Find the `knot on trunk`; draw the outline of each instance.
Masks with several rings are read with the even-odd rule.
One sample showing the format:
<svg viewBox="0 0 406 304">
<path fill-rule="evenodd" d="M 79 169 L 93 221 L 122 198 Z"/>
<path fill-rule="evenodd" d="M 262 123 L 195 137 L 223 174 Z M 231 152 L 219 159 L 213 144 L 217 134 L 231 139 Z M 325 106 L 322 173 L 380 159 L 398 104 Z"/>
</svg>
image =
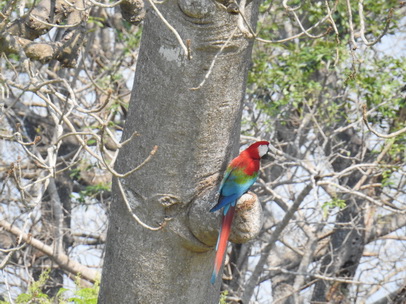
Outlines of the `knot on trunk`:
<svg viewBox="0 0 406 304">
<path fill-rule="evenodd" d="M 256 194 L 249 192 L 245 194 L 237 201 L 236 212 L 233 220 L 232 229 L 229 240 L 232 242 L 240 244 L 250 241 L 258 235 L 262 227 L 263 221 L 263 213 L 261 205 Z M 213 213 L 209 212 L 210 208 L 215 204 L 208 204 L 206 200 L 196 200 L 189 211 L 189 227 L 194 236 L 201 242 L 209 246 L 215 246 L 220 228 L 222 217 L 222 210 Z"/>
</svg>

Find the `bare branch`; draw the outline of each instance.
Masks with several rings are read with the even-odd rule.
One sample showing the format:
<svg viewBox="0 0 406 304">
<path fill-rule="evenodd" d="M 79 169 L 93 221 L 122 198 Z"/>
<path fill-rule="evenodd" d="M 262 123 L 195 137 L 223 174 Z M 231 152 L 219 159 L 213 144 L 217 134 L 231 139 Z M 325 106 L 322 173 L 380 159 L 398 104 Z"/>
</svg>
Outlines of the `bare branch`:
<svg viewBox="0 0 406 304">
<path fill-rule="evenodd" d="M 362 105 L 362 109 L 363 119 L 364 123 L 370 132 L 371 132 L 377 136 L 383 138 L 388 139 L 396 137 L 406 132 L 406 127 L 392 133 L 388 134 L 383 134 L 376 131 L 369 125 L 368 121 L 367 112 L 367 108 L 366 104 L 364 104 Z"/>
<path fill-rule="evenodd" d="M 364 0 L 359 0 L 358 3 L 358 8 L 360 20 L 360 29 L 361 37 L 366 46 L 372 46 L 379 42 L 381 39 L 387 32 L 389 28 L 390 22 L 393 15 L 393 8 L 390 9 L 387 18 L 384 30 L 381 33 L 375 40 L 370 42 L 366 39 L 365 34 L 365 25 L 363 5 Z"/>
<path fill-rule="evenodd" d="M 352 18 L 352 12 L 350 0 L 346 0 L 347 9 L 348 15 L 348 19 L 350 30 L 350 40 L 352 44 L 352 49 L 355 50 L 357 49 L 357 45 L 355 39 L 355 35 L 353 23 Z"/>
<path fill-rule="evenodd" d="M 243 295 L 243 302 L 248 302 L 252 294 L 258 280 L 270 253 L 283 230 L 286 227 L 304 199 L 310 192 L 313 187 L 313 184 L 309 184 L 304 188 L 302 190 L 298 196 L 295 201 L 289 209 L 285 214 L 283 218 L 277 225 L 275 229 L 271 235 L 270 239 L 266 246 L 261 250 L 261 256 L 254 269 L 245 287 Z"/>
<path fill-rule="evenodd" d="M 83 277 L 85 279 L 93 283 L 100 278 L 100 274 L 96 271 L 85 266 L 71 259 L 65 254 L 61 252 L 56 253 L 52 247 L 45 244 L 41 241 L 35 238 L 30 234 L 25 233 L 21 230 L 15 226 L 4 220 L 0 220 L 0 226 L 7 231 L 20 238 L 25 242 L 30 245 L 44 253 L 57 263 L 61 268 L 77 276 Z"/>
<path fill-rule="evenodd" d="M 142 221 L 141 220 L 133 211 L 128 200 L 119 178 L 117 178 L 117 181 L 120 192 L 128 210 L 131 215 L 136 222 L 143 227 L 149 230 L 156 231 L 163 229 L 166 226 L 167 222 L 171 220 L 171 218 L 167 218 L 165 217 L 162 223 L 157 227 L 153 227 L 146 224 Z"/>
</svg>

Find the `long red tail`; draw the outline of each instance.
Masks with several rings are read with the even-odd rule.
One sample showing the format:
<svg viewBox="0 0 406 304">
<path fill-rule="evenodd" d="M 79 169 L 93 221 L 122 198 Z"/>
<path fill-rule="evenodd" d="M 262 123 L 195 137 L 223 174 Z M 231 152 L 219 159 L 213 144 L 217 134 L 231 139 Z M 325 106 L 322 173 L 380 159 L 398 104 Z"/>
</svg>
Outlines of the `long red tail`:
<svg viewBox="0 0 406 304">
<path fill-rule="evenodd" d="M 231 226 L 233 219 L 235 211 L 235 206 L 230 206 L 228 212 L 223 216 L 222 223 L 219 236 L 217 241 L 216 250 L 216 254 L 214 268 L 211 279 L 211 283 L 214 284 L 215 282 L 223 262 L 224 256 L 227 249 L 228 240 L 231 230 Z"/>
</svg>

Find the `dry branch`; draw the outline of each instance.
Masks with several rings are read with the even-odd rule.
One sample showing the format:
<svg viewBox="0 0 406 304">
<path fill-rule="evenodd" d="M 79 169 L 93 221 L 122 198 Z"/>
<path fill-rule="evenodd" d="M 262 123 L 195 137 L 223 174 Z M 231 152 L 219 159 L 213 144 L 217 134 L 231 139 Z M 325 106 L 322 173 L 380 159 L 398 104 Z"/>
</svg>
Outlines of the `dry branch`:
<svg viewBox="0 0 406 304">
<path fill-rule="evenodd" d="M 68 272 L 76 276 L 80 276 L 85 279 L 93 283 L 100 278 L 100 274 L 96 271 L 85 266 L 75 261 L 70 258 L 65 254 L 61 252 L 56 253 L 52 247 L 45 244 L 41 241 L 35 238 L 30 234 L 25 233 L 21 230 L 15 226 L 4 220 L 0 220 L 0 226 L 17 237 L 21 238 L 25 242 L 30 245 L 39 250 L 48 256 L 54 261 L 63 269 Z"/>
</svg>

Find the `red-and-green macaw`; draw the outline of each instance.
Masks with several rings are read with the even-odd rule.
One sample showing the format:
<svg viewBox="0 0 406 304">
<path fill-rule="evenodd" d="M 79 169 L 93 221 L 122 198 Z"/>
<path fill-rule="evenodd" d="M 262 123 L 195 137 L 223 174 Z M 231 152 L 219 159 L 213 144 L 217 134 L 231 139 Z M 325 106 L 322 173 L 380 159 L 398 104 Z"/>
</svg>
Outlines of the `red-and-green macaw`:
<svg viewBox="0 0 406 304">
<path fill-rule="evenodd" d="M 220 194 L 218 202 L 210 211 L 210 213 L 223 208 L 223 217 L 216 247 L 216 254 L 214 268 L 211 279 L 211 283 L 214 284 L 217 276 L 221 267 L 226 250 L 237 200 L 254 184 L 259 174 L 260 160 L 268 151 L 269 147 L 269 141 L 258 141 L 250 146 L 233 159 L 227 168 L 220 186 L 219 192 Z"/>
</svg>

